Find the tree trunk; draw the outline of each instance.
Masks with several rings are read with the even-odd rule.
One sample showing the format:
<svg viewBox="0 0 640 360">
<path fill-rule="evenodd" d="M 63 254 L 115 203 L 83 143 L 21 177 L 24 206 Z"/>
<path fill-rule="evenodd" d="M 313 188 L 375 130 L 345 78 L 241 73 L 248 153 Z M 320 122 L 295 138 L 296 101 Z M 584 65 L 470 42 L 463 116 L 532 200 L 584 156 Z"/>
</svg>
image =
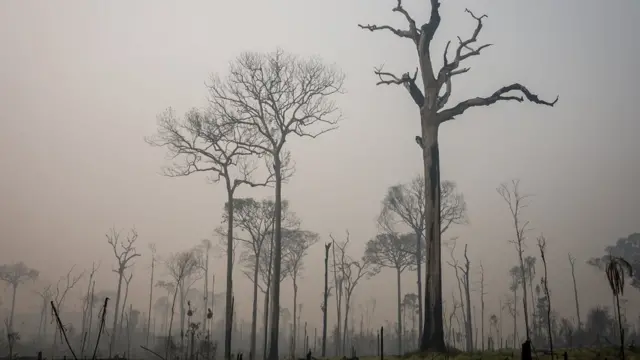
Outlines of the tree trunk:
<svg viewBox="0 0 640 360">
<path fill-rule="evenodd" d="M 166 346 L 165 355 L 165 359 L 169 359 L 169 349 L 171 348 L 172 340 L 172 327 L 174 318 L 175 308 L 176 299 L 178 292 L 178 288 L 177 285 L 174 291 L 172 303 L 171 307 L 171 311 L 168 329 L 168 333 Z"/>
<path fill-rule="evenodd" d="M 417 285 L 418 307 L 418 339 L 422 339 L 423 323 L 423 312 L 422 275 L 421 268 L 422 270 L 422 244 L 421 240 L 424 236 L 421 231 L 416 232 L 417 245 L 416 249 Z M 418 346 L 421 344 L 417 344 Z"/>
<path fill-rule="evenodd" d="M 123 328 L 123 323 L 124 315 L 127 303 L 128 297 L 129 283 L 127 283 L 125 289 L 125 293 L 123 301 L 120 319 L 119 330 L 120 336 Z M 117 341 L 120 342 L 120 338 L 117 338 Z"/>
<path fill-rule="evenodd" d="M 342 353 L 345 354 L 346 352 L 347 342 L 348 326 L 348 322 L 350 311 L 350 307 L 349 303 L 350 303 L 351 294 L 347 293 L 345 297 L 345 310 L 343 327 L 342 348 Z"/>
<path fill-rule="evenodd" d="M 256 357 L 257 316 L 257 306 L 258 292 L 259 270 L 259 265 L 260 253 L 259 250 L 256 254 L 254 269 L 253 280 L 253 291 L 252 314 L 252 319 L 250 339 L 250 360 L 254 360 Z"/>
<path fill-rule="evenodd" d="M 90 300 L 89 312 L 88 327 L 87 343 L 91 344 L 92 327 L 93 313 L 93 309 L 95 289 L 95 279 L 92 283 L 91 289 Z"/>
<path fill-rule="evenodd" d="M 209 291 L 208 289 L 209 279 L 208 274 L 209 276 L 209 251 L 210 251 L 208 243 L 205 243 L 206 256 L 205 259 L 204 289 L 203 304 L 203 309 L 202 313 L 203 315 L 202 326 L 202 330 L 203 334 L 207 334 L 208 327 L 207 316 L 208 295 Z"/>
<path fill-rule="evenodd" d="M 330 244 L 329 242 L 329 245 L 325 245 L 325 257 L 324 264 L 325 268 L 324 277 L 324 283 L 323 306 L 323 317 L 322 340 L 322 345 L 321 356 L 324 357 L 326 356 L 326 346 L 327 328 L 328 306 L 328 263 Z"/>
<path fill-rule="evenodd" d="M 297 318 L 298 314 L 297 296 L 298 290 L 296 275 L 295 272 L 292 277 L 293 285 L 293 327 L 292 331 L 293 333 L 291 337 L 292 345 L 291 343 L 292 354 L 292 358 L 295 359 L 296 344 L 298 320 Z"/>
<path fill-rule="evenodd" d="M 620 344 L 620 359 L 625 360 L 624 339 L 624 331 L 622 321 L 620 308 L 619 295 L 616 294 L 615 296 L 617 312 L 619 330 Z"/>
<path fill-rule="evenodd" d="M 420 347 L 422 351 L 433 350 L 441 352 L 447 350 L 444 340 L 442 304 L 442 284 L 440 214 L 440 178 L 438 136 L 438 130 L 439 126 L 437 118 L 431 112 L 436 110 L 428 110 L 429 104 L 425 105 L 421 110 L 422 114 L 421 118 L 423 159 L 425 184 L 425 223 L 428 237 L 427 242 L 427 262 L 425 268 L 425 306 L 424 313 L 425 319 L 422 339 Z M 425 98 L 434 103 L 437 95 L 427 93 Z M 435 104 L 430 106 L 435 108 Z"/>
<path fill-rule="evenodd" d="M 109 358 L 111 358 L 113 351 L 117 334 L 118 316 L 117 316 L 120 303 L 121 292 L 122 288 L 122 282 L 124 274 L 124 268 L 120 267 L 118 270 L 118 282 L 116 294 L 116 299 L 115 306 L 113 312 L 113 317 L 114 317 L 112 330 L 110 342 L 109 347 Z"/>
<path fill-rule="evenodd" d="M 13 333 L 14 331 L 13 325 L 15 308 L 16 295 L 17 293 L 18 284 L 17 282 L 13 284 L 12 300 L 10 316 L 8 329 L 10 333 Z"/>
<path fill-rule="evenodd" d="M 517 341 L 517 310 L 517 288 L 513 290 L 514 300 L 514 304 L 513 302 L 514 309 L 513 318 L 514 316 L 513 329 L 513 348 L 516 349 L 518 348 Z"/>
<path fill-rule="evenodd" d="M 518 239 L 519 244 L 519 257 L 521 272 L 522 279 L 523 299 L 523 308 L 524 314 L 523 312 L 525 322 L 526 340 L 531 340 L 530 334 L 530 330 L 528 314 L 528 307 L 526 279 L 526 274 L 524 264 L 522 248 L 521 239 Z"/>
<path fill-rule="evenodd" d="M 581 328 L 581 321 L 579 303 L 579 299 L 578 295 L 577 286 L 575 275 L 575 271 L 574 264 L 571 260 L 571 256 L 569 255 L 571 267 L 571 271 L 573 282 L 574 293 L 576 310 L 577 322 L 578 322 L 577 327 L 579 331 Z"/>
<path fill-rule="evenodd" d="M 270 342 L 268 360 L 279 360 L 279 324 L 280 302 L 280 288 L 281 266 L 282 255 L 281 240 L 281 231 L 282 209 L 281 199 L 282 185 L 281 163 L 278 148 L 278 153 L 274 158 L 275 182 L 275 207 L 274 246 L 272 253 L 274 253 L 272 283 L 273 283 L 271 317 Z"/>
<path fill-rule="evenodd" d="M 466 319 L 465 323 L 466 327 L 466 347 L 468 352 L 473 351 L 473 330 L 471 312 L 470 284 L 469 268 L 468 266 L 464 276 L 466 277 L 465 284 L 466 314 Z"/>
<path fill-rule="evenodd" d="M 401 296 L 401 268 L 396 269 L 397 275 L 396 273 L 397 281 L 397 325 L 398 347 L 398 354 L 402 356 L 402 340 L 403 336 L 402 317 L 402 312 L 401 307 L 402 303 Z"/>
<path fill-rule="evenodd" d="M 227 263 L 226 286 L 225 313 L 225 327 L 224 350 L 224 360 L 231 360 L 231 348 L 232 326 L 232 312 L 233 280 L 232 272 L 233 270 L 233 207 L 233 192 L 229 178 L 227 176 L 227 189 L 228 201 L 227 232 Z"/>
<path fill-rule="evenodd" d="M 151 271 L 150 286 L 149 300 L 148 313 L 147 325 L 146 334 L 146 341 L 145 343 L 147 348 L 149 346 L 149 342 L 151 325 L 151 317 L 152 305 L 154 282 L 154 277 L 155 259 L 156 258 L 152 257 Z"/>
</svg>

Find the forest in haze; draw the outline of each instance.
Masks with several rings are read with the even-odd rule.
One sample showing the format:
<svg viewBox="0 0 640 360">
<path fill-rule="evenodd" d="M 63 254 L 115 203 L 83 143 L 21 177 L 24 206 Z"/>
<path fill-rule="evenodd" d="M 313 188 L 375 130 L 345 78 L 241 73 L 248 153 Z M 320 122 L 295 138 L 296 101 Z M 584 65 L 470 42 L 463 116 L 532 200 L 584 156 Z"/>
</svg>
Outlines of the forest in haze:
<svg viewBox="0 0 640 360">
<path fill-rule="evenodd" d="M 371 107 L 411 107 L 418 134 L 406 140 L 421 160 L 414 163 L 413 176 L 385 184 L 386 190 L 375 195 L 376 215 L 369 225 L 375 235 L 365 239 L 353 236 L 350 227 L 327 233 L 313 228 L 297 209 L 305 208 L 305 198 L 289 196 L 287 191 L 305 157 L 296 157 L 297 150 L 339 131 L 347 120 L 341 106 L 352 96 L 345 86 L 349 74 L 320 55 L 303 55 L 280 48 L 238 52 L 226 68 L 216 68 L 204 82 L 201 103 L 192 103 L 190 110 L 159 109 L 154 130 L 144 136 L 144 146 L 166 157 L 163 163 L 153 164 L 166 181 L 188 189 L 187 177 L 209 184 L 208 191 L 225 194 L 219 206 L 222 215 L 203 225 L 211 235 L 205 239 L 179 238 L 168 251 L 137 226 L 135 217 L 95 233 L 93 245 L 105 257 L 93 259 L 83 255 L 57 254 L 69 266 L 59 273 L 44 272 L 42 263 L 14 257 L 0 265 L 0 277 L 6 290 L 0 295 L 0 356 L 60 358 L 230 359 L 266 360 L 340 357 L 353 360 L 364 357 L 441 354 L 490 358 L 488 354 L 526 359 L 547 355 L 553 358 L 575 351 L 608 349 L 614 357 L 633 359 L 640 336 L 640 315 L 630 294 L 640 290 L 640 233 L 623 233 L 604 241 L 597 256 L 580 258 L 572 251 L 561 254 L 561 264 L 555 247 L 564 240 L 544 233 L 546 223 L 530 215 L 539 191 L 524 177 L 514 174 L 492 186 L 493 195 L 503 208 L 500 213 L 485 209 L 484 203 L 469 201 L 457 179 L 440 177 L 445 163 L 443 129 L 487 111 L 511 102 L 522 112 L 536 111 L 543 127 L 565 99 L 551 86 L 507 82 L 459 101 L 453 84 L 461 84 L 476 58 L 491 57 L 492 44 L 480 39 L 489 18 L 478 9 L 465 9 L 464 18 L 469 27 L 446 35 L 443 52 L 432 43 L 448 19 L 441 14 L 440 0 L 420 1 L 422 22 L 399 0 L 386 0 L 398 25 L 354 23 L 353 28 L 372 37 L 390 37 L 411 47 L 415 70 L 377 66 L 369 75 L 371 90 L 403 93 L 406 103 L 367 104 Z M 460 235 L 455 231 L 472 225 L 476 215 L 495 217 L 509 235 L 501 241 L 501 252 L 483 256 L 483 242 Z M 490 268 L 508 266 L 503 289 L 490 288 Z M 575 277 L 601 278 L 585 289 Z M 345 181 L 348 194 L 366 185 Z M 310 181 L 304 192 L 323 195 Z M 490 160 L 473 171 L 493 171 Z M 390 312 L 376 306 L 382 301 L 394 304 Z M 390 165 L 382 163 L 377 172 L 394 172 Z M 335 170 L 317 165 L 318 176 Z M 36 298 L 38 307 L 23 305 Z M 569 283 L 557 280 L 560 275 L 573 280 Z M 595 297 L 608 300 L 592 306 Z M 498 64 L 512 59 L 494 58 Z M 355 162 L 349 168 L 361 172 Z M 78 264 L 93 263 L 89 269 Z"/>
</svg>

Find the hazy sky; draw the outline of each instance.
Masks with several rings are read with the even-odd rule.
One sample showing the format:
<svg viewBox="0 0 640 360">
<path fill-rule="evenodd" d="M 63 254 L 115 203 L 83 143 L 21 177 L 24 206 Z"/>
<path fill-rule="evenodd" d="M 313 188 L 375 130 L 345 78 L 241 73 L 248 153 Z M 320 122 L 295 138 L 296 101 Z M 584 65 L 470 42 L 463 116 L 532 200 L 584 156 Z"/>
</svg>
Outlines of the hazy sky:
<svg viewBox="0 0 640 360">
<path fill-rule="evenodd" d="M 102 259 L 97 288 L 115 287 L 111 251 L 103 236 L 110 227 L 127 228 L 135 225 L 140 235 L 139 250 L 147 255 L 147 243 L 156 243 L 161 256 L 188 248 L 209 236 L 218 224 L 226 194 L 221 186 L 207 184 L 203 176 L 170 180 L 157 174 L 164 163 L 164 150 L 150 147 L 142 140 L 155 132 L 156 116 L 170 105 L 180 114 L 194 106 L 205 106 L 205 82 L 212 72 L 225 73 L 229 62 L 243 50 L 270 51 L 278 47 L 299 55 L 320 55 L 328 62 L 338 64 L 347 75 L 347 93 L 338 100 L 345 117 L 340 129 L 314 141 L 295 141 L 291 147 L 298 170 L 283 192 L 308 229 L 318 232 L 326 241 L 330 232 L 341 237 L 348 228 L 352 237 L 352 255 L 359 256 L 366 241 L 376 233 L 375 220 L 386 188 L 420 173 L 420 152 L 413 139 L 419 132 L 417 109 L 401 87 L 376 87 L 372 68 L 384 63 L 387 70 L 401 73 L 416 68 L 416 56 L 411 42 L 386 33 L 359 30 L 357 23 L 385 23 L 405 27 L 402 16 L 391 12 L 395 0 L 254 1 L 4 1 L 0 2 L 0 170 L 0 264 L 21 260 L 41 271 L 42 282 L 55 280 L 74 264 L 83 269 Z M 636 113 L 638 74 L 640 2 L 627 0 L 602 1 L 592 0 L 445 0 L 441 6 L 442 24 L 436 36 L 434 58 L 439 67 L 445 41 L 468 36 L 476 24 L 464 11 L 465 7 L 489 15 L 479 40 L 496 44 L 468 63 L 472 71 L 455 79 L 452 103 L 474 96 L 487 96 L 500 87 L 517 80 L 550 101 L 560 94 L 556 108 L 513 103 L 472 110 L 441 129 L 442 178 L 456 181 L 467 200 L 471 224 L 451 230 L 447 237 L 457 235 L 467 244 L 475 270 L 481 259 L 486 268 L 489 313 L 497 311 L 497 300 L 507 289 L 507 269 L 515 263 L 515 250 L 508 242 L 513 233 L 506 205 L 494 190 L 501 182 L 520 177 L 523 191 L 535 195 L 525 215 L 533 226 L 528 252 L 537 255 L 534 238 L 543 231 L 548 240 L 552 295 L 559 311 L 573 311 L 567 251 L 577 257 L 580 292 L 608 292 L 603 275 L 583 263 L 588 257 L 601 254 L 603 246 L 640 229 L 640 195 L 634 185 L 640 182 L 637 136 L 640 126 Z M 318 244 L 309 257 L 300 299 L 304 303 L 303 318 L 318 325 L 320 316 L 322 245 Z M 376 295 L 379 315 L 394 320 L 395 292 L 375 289 L 395 289 L 393 274 L 386 272 L 357 289 L 356 305 Z M 145 311 L 149 257 L 142 256 L 136 264 L 134 305 Z M 428 19 L 428 0 L 406 1 L 406 6 L 420 22 Z M 18 310 L 36 309 L 37 303 L 24 288 Z M 610 296 L 584 298 L 584 310 L 600 301 L 609 306 Z M 217 289 L 223 287 L 224 261 L 216 259 Z M 404 292 L 415 291 L 415 274 L 404 277 Z M 242 189 L 240 196 L 270 196 L 272 189 L 252 192 Z M 453 284 L 450 268 L 444 268 L 447 299 Z M 249 283 L 238 273 L 237 292 L 249 292 Z M 292 304 L 288 279 L 283 296 L 284 306 Z M 238 305 L 248 310 L 250 296 Z M 0 294 L 8 304 L 9 291 Z M 81 295 L 79 288 L 69 306 Z"/>
</svg>

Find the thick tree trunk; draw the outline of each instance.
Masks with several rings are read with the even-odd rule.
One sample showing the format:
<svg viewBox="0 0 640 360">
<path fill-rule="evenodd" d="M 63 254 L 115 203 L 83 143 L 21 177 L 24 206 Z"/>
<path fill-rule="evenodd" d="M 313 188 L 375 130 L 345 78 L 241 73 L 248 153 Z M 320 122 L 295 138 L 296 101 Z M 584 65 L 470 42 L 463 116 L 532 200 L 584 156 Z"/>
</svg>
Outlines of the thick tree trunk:
<svg viewBox="0 0 640 360">
<path fill-rule="evenodd" d="M 442 351 L 446 350 L 443 327 L 441 250 L 440 215 L 440 173 L 439 162 L 438 129 L 439 125 L 435 116 L 429 116 L 427 109 L 422 109 L 422 125 L 423 159 L 425 183 L 425 221 L 427 232 L 427 262 L 425 268 L 425 317 L 423 333 L 420 347 L 422 351 L 432 350 L 437 351 Z"/>
<path fill-rule="evenodd" d="M 256 345 L 257 323 L 257 310 L 258 292 L 259 270 L 259 262 L 260 254 L 259 251 L 256 255 L 253 278 L 253 291 L 252 314 L 252 319 L 250 339 L 250 360 L 254 360 L 256 357 Z"/>
<path fill-rule="evenodd" d="M 279 360 L 279 331 L 280 297 L 280 289 L 281 267 L 282 256 L 281 235 L 282 205 L 282 167 L 278 148 L 278 153 L 274 156 L 275 188 L 275 207 L 274 245 L 272 249 L 273 257 L 273 267 L 272 282 L 273 284 L 271 306 L 271 319 L 268 360 Z"/>
<path fill-rule="evenodd" d="M 422 241 L 421 241 L 424 236 L 422 232 L 416 232 L 417 246 L 416 250 L 417 284 L 418 306 L 418 339 L 422 339 L 423 323 L 423 310 L 422 277 Z M 419 346 L 419 344 L 416 345 Z"/>
<path fill-rule="evenodd" d="M 227 201 L 228 205 L 227 227 L 227 266 L 226 283 L 225 316 L 225 327 L 224 350 L 224 360 L 231 360 L 231 354 L 232 322 L 232 308 L 233 286 L 233 223 L 233 198 L 232 185 L 229 179 L 227 179 L 227 193 L 228 197 Z"/>
</svg>

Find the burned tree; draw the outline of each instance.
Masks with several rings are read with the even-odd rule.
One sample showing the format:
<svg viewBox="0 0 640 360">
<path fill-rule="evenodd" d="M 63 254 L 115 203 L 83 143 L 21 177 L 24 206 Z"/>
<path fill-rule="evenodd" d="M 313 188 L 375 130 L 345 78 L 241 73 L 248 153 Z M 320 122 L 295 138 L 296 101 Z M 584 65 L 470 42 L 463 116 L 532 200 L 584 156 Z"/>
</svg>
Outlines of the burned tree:
<svg viewBox="0 0 640 360">
<path fill-rule="evenodd" d="M 122 242 L 121 239 L 121 231 L 116 231 L 116 228 L 111 228 L 109 233 L 106 234 L 107 242 L 112 248 L 117 264 L 116 268 L 112 270 L 118 275 L 118 280 L 114 310 L 113 311 L 114 317 L 109 348 L 109 355 L 110 357 L 118 335 L 118 315 L 122 290 L 122 283 L 125 276 L 124 274 L 126 269 L 133 265 L 132 261 L 136 257 L 140 256 L 135 247 L 135 242 L 139 236 L 134 227 Z"/>
<path fill-rule="evenodd" d="M 239 126 L 240 119 L 229 117 L 220 118 L 219 114 L 233 110 L 224 108 L 225 104 L 216 104 L 204 112 L 196 109 L 189 110 L 183 120 L 178 120 L 170 108 L 158 117 L 158 130 L 155 136 L 146 139 L 147 143 L 156 147 L 166 147 L 170 159 L 176 159 L 172 165 L 164 168 L 163 175 L 171 177 L 183 177 L 198 173 L 210 174 L 209 181 L 216 183 L 223 179 L 227 196 L 227 211 L 228 217 L 226 234 L 227 238 L 227 277 L 225 308 L 225 330 L 224 359 L 229 360 L 231 348 L 232 320 L 231 305 L 233 290 L 232 276 L 234 239 L 233 232 L 233 200 L 235 192 L 240 185 L 264 186 L 270 183 L 271 175 L 262 182 L 255 182 L 250 179 L 256 168 L 251 156 L 262 156 L 260 150 L 255 148 L 242 147 L 237 144 L 252 143 L 252 135 Z"/>
<path fill-rule="evenodd" d="M 519 186 L 520 180 L 512 180 L 511 185 L 506 184 L 502 184 L 497 189 L 498 193 L 508 205 L 515 232 L 515 238 L 508 241 L 515 246 L 518 256 L 520 274 L 519 274 L 523 292 L 523 312 L 525 324 L 526 340 L 531 340 L 528 312 L 527 285 L 527 274 L 524 259 L 524 251 L 526 236 L 528 230 L 529 221 L 522 220 L 522 210 L 528 206 L 527 200 L 530 196 L 521 193 Z"/>
<path fill-rule="evenodd" d="M 522 102 L 525 98 L 533 103 L 552 106 L 557 102 L 557 98 L 552 103 L 542 100 L 521 84 L 515 83 L 502 87 L 489 96 L 472 98 L 446 108 L 452 92 L 452 77 L 468 72 L 470 68 L 460 66 L 464 61 L 479 54 L 491 44 L 485 44 L 472 48 L 482 28 L 485 15 L 477 16 L 467 9 L 466 11 L 478 24 L 468 40 L 459 39 L 454 59 L 450 60 L 448 54 L 450 41 L 445 48 L 442 67 L 436 72 L 432 60 L 431 45 L 441 21 L 439 0 L 430 0 L 431 6 L 430 17 L 427 23 L 419 25 L 402 6 L 402 1 L 398 0 L 393 11 L 403 16 L 408 24 L 408 29 L 404 30 L 394 28 L 388 25 L 358 25 L 362 28 L 371 31 L 387 31 L 399 37 L 408 39 L 414 43 L 417 53 L 419 67 L 412 76 L 408 73 L 397 76 L 380 68 L 375 70 L 375 74 L 380 78 L 377 85 L 388 84 L 404 85 L 420 111 L 421 136 L 417 136 L 415 140 L 422 151 L 425 182 L 425 218 L 428 260 L 426 268 L 425 301 L 426 306 L 424 330 L 421 345 L 421 350 L 445 350 L 442 312 L 441 245 L 439 212 L 441 199 L 439 186 L 440 180 L 440 161 L 438 141 L 438 132 L 440 125 L 461 115 L 471 108 L 487 106 L 503 101 L 515 101 Z M 418 87 L 421 81 L 423 90 Z M 511 94 L 518 91 L 521 95 Z"/>
<path fill-rule="evenodd" d="M 576 260 L 569 252 L 568 257 L 568 259 L 570 264 L 573 283 L 574 294 L 576 311 L 577 323 L 577 329 L 581 331 L 582 325 L 580 312 L 579 301 L 577 286 L 575 275 L 575 260 Z"/>
<path fill-rule="evenodd" d="M 323 300 L 321 306 L 321 308 L 323 315 L 322 341 L 321 356 L 324 357 L 326 356 L 326 348 L 327 326 L 327 321 L 328 309 L 327 307 L 329 294 L 328 275 L 328 270 L 329 252 L 333 242 L 329 242 L 324 245 L 325 250 L 324 267 L 324 285 Z"/>
<path fill-rule="evenodd" d="M 292 348 L 295 354 L 298 326 L 298 281 L 302 274 L 304 267 L 303 259 L 307 255 L 309 248 L 315 244 L 319 238 L 318 234 L 310 231 L 294 229 L 284 229 L 282 236 L 289 238 L 288 242 L 290 243 L 288 250 L 284 255 L 283 262 L 287 263 L 290 270 L 288 275 L 291 277 L 293 288 L 293 325 Z"/>
<path fill-rule="evenodd" d="M 402 339 L 403 337 L 401 303 L 402 305 L 401 290 L 401 275 L 404 270 L 411 269 L 415 266 L 415 250 L 416 246 L 415 235 L 411 234 L 400 235 L 396 233 L 382 233 L 367 242 L 365 252 L 365 259 L 377 268 L 385 267 L 395 269 L 396 273 L 397 291 L 397 319 L 398 349 L 402 354 Z"/>
<path fill-rule="evenodd" d="M 290 164 L 290 155 L 285 146 L 287 139 L 293 136 L 314 138 L 336 128 L 340 115 L 337 107 L 332 99 L 333 95 L 340 93 L 344 79 L 343 74 L 316 58 L 306 59 L 286 54 L 281 49 L 271 53 L 244 53 L 231 65 L 230 72 L 225 81 L 213 76 L 210 86 L 210 100 L 214 107 L 221 110 L 219 115 L 247 130 L 252 134 L 251 141 L 245 141 L 244 147 L 268 154 L 275 177 L 275 210 L 273 274 L 277 279 L 280 275 L 282 258 L 281 245 L 281 203 L 283 175 Z M 278 360 L 280 297 L 280 284 L 274 281 L 272 293 L 272 320 L 270 332 L 269 360 Z"/>
<path fill-rule="evenodd" d="M 546 238 L 541 234 L 537 239 L 537 243 L 542 261 L 543 262 L 544 276 L 541 280 L 541 282 L 546 300 L 546 314 L 547 330 L 548 340 L 550 351 L 553 357 L 553 335 L 552 331 L 551 310 L 550 291 L 548 285 L 548 272 L 546 258 Z"/>
<path fill-rule="evenodd" d="M 154 281 L 154 277 L 156 258 L 156 247 L 153 243 L 149 245 L 149 249 L 151 253 L 151 265 L 149 297 L 149 302 L 147 318 L 145 346 L 149 347 L 149 343 L 151 324 L 151 318 L 153 295 Z"/>
<path fill-rule="evenodd" d="M 418 332 L 421 339 L 423 325 L 422 280 L 422 260 L 423 256 L 422 245 L 425 241 L 424 237 L 425 225 L 425 185 L 424 176 L 418 175 L 409 183 L 405 183 L 392 186 L 388 189 L 382 204 L 381 217 L 386 217 L 393 221 L 400 221 L 409 227 L 416 235 L 417 242 L 416 255 L 416 266 L 418 295 Z M 440 185 L 441 193 L 440 221 L 442 225 L 439 233 L 443 234 L 452 224 L 465 224 L 467 219 L 466 203 L 462 194 L 456 191 L 456 184 L 451 181 L 442 181 Z"/>
<path fill-rule="evenodd" d="M 14 333 L 13 323 L 17 290 L 20 284 L 22 284 L 27 281 L 37 279 L 39 272 L 26 266 L 23 262 L 20 262 L 9 265 L 0 265 L 0 280 L 5 281 L 12 289 L 12 298 L 11 309 L 7 329 L 8 333 Z"/>
<path fill-rule="evenodd" d="M 337 242 L 330 234 L 334 248 L 337 249 L 337 269 L 341 276 L 341 284 L 344 292 L 345 304 L 344 324 L 342 328 L 342 337 L 341 341 L 342 347 L 341 351 L 345 354 L 347 337 L 349 326 L 349 318 L 351 307 L 351 300 L 355 289 L 358 284 L 363 278 L 367 278 L 375 275 L 379 269 L 374 267 L 369 258 L 365 257 L 359 260 L 356 260 L 345 252 L 350 241 L 350 236 L 349 231 L 346 231 L 346 239 L 342 242 Z"/>
</svg>

